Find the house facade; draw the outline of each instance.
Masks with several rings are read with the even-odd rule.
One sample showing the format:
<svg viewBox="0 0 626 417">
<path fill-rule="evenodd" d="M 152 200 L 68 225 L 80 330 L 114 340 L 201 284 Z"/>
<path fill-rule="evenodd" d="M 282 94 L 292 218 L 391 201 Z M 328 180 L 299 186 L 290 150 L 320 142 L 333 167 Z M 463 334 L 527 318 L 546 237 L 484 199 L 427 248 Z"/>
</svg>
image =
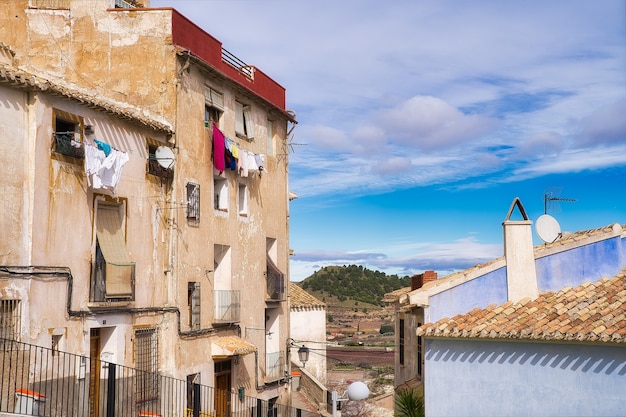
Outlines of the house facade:
<svg viewBox="0 0 626 417">
<path fill-rule="evenodd" d="M 296 122 L 294 113 L 285 109 L 285 89 L 254 66 L 248 65 L 224 49 L 220 42 L 173 9 L 149 9 L 149 2 L 109 0 L 20 0 L 7 3 L 0 13 L 1 69 L 0 138 L 7 175 L 0 181 L 4 196 L 0 224 L 5 232 L 0 240 L 0 298 L 4 318 L 3 335 L 36 345 L 52 347 L 98 361 L 115 363 L 215 388 L 222 394 L 209 406 L 213 415 L 228 415 L 235 399 L 250 396 L 276 404 L 289 404 L 288 351 L 289 346 L 288 269 L 288 158 L 285 141 Z M 99 379 L 94 368 L 89 378 Z"/>
<path fill-rule="evenodd" d="M 625 269 L 615 276 L 554 292 L 544 293 L 534 300 L 526 299 L 479 309 L 424 325 L 418 329 L 418 335 L 425 338 L 427 372 L 424 379 L 425 413 L 431 416 L 528 416 L 552 416 L 556 415 L 577 416 L 615 416 L 624 414 L 623 395 L 626 389 L 626 321 L 626 278 Z"/>
<path fill-rule="evenodd" d="M 304 369 L 323 385 L 326 385 L 326 328 L 327 312 L 325 303 L 315 297 L 298 286 L 296 283 L 290 282 L 290 330 L 293 346 L 290 359 L 292 364 L 296 364 L 299 368 Z M 299 359 L 297 350 L 303 346 L 309 349 L 309 360 L 303 365 Z"/>
<path fill-rule="evenodd" d="M 424 284 L 418 288 L 406 288 L 386 295 L 386 301 L 396 307 L 396 327 L 404 315 L 404 334 L 412 334 L 404 342 L 404 352 L 421 363 L 420 374 L 400 363 L 396 354 L 396 368 L 404 366 L 405 371 L 396 371 L 396 386 L 402 388 L 404 384 L 418 384 L 429 380 L 429 371 L 432 361 L 432 350 L 426 342 L 422 332 L 413 337 L 420 325 L 467 313 L 472 310 L 527 299 L 534 300 L 541 294 L 552 292 L 617 275 L 626 264 L 624 239 L 626 235 L 622 226 L 615 224 L 603 228 L 563 234 L 556 242 L 532 247 L 532 223 L 528 218 L 520 201 L 515 198 L 503 223 L 504 239 L 504 256 L 466 270 Z M 428 402 L 428 386 L 424 385 L 425 396 Z M 395 343 L 400 344 L 398 330 Z"/>
</svg>

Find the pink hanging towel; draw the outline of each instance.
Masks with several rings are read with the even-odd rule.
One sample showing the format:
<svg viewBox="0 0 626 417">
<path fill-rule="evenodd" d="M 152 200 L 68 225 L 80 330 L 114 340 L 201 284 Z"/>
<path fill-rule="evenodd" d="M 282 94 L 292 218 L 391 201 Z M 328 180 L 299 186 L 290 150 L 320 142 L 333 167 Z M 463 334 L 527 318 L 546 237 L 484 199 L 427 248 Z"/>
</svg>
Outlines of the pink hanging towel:
<svg viewBox="0 0 626 417">
<path fill-rule="evenodd" d="M 218 128 L 214 122 L 213 124 L 213 156 L 214 168 L 220 172 L 224 171 L 225 167 L 225 138 L 222 132 Z"/>
</svg>

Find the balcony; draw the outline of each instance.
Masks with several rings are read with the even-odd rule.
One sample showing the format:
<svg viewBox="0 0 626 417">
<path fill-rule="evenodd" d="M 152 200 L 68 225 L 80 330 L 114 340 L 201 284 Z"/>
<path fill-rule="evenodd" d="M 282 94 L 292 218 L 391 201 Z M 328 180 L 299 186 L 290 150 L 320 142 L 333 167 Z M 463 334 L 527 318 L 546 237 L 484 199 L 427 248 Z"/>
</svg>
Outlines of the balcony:
<svg viewBox="0 0 626 417">
<path fill-rule="evenodd" d="M 267 259 L 266 270 L 266 295 L 267 293 L 266 301 L 285 301 L 285 275 L 274 263 L 268 255 Z"/>
<path fill-rule="evenodd" d="M 266 382 L 273 381 L 281 378 L 284 376 L 285 364 L 285 358 L 284 351 L 279 351 L 277 352 L 266 353 L 266 359 L 265 378 Z"/>
<path fill-rule="evenodd" d="M 84 150 L 84 145 L 79 141 L 75 140 L 75 132 L 57 132 L 53 134 L 54 144 L 54 151 L 55 153 L 79 159 L 84 159 L 85 155 Z"/>
<path fill-rule="evenodd" d="M 214 306 L 215 306 L 213 322 L 214 324 L 227 323 L 234 323 L 240 321 L 240 291 L 234 290 L 214 290 Z"/>
</svg>

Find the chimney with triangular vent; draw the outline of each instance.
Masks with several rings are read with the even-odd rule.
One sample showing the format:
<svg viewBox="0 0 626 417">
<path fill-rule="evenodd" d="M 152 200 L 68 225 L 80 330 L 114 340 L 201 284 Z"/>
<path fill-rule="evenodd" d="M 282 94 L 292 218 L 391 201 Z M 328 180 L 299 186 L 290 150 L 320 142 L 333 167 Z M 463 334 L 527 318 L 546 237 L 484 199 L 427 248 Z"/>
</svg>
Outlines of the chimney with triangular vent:
<svg viewBox="0 0 626 417">
<path fill-rule="evenodd" d="M 515 302 L 527 297 L 533 300 L 538 297 L 538 291 L 537 278 L 532 237 L 532 221 L 529 220 L 519 198 L 515 198 L 503 223 L 504 235 L 504 253 L 506 261 L 506 272 L 507 280 L 508 300 Z M 516 206 L 522 216 L 523 220 L 511 220 L 511 216 Z"/>
</svg>

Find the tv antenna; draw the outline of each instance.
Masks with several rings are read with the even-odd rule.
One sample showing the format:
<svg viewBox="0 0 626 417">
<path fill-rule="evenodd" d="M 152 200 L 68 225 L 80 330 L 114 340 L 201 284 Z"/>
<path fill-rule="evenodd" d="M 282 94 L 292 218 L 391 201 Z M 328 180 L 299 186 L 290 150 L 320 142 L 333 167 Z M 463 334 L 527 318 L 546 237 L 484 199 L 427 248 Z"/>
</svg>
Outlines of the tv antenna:
<svg viewBox="0 0 626 417">
<path fill-rule="evenodd" d="M 279 160 L 284 160 L 290 154 L 295 153 L 295 147 L 300 146 L 307 146 L 307 144 L 305 143 L 297 143 L 292 140 L 294 140 L 294 136 L 293 135 L 289 135 L 287 141 L 283 142 L 282 148 L 283 152 L 283 153 L 277 155 Z"/>
<path fill-rule="evenodd" d="M 549 191 L 544 193 L 544 215 L 548 213 L 547 212 L 548 203 L 554 201 L 575 202 L 577 201 L 575 199 L 567 198 L 562 198 L 557 195 L 551 191 Z"/>
</svg>

